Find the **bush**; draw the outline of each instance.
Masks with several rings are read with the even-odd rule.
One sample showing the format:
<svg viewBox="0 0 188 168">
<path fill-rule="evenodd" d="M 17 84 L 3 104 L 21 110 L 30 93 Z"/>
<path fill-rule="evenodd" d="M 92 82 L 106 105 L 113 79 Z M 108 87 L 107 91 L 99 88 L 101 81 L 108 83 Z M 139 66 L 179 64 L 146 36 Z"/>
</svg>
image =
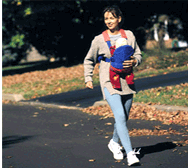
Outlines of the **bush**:
<svg viewBox="0 0 188 168">
<path fill-rule="evenodd" d="M 142 64 L 136 68 L 135 67 L 135 71 L 137 71 L 147 69 L 152 69 L 150 68 L 157 69 L 164 69 L 174 67 L 179 67 L 183 66 L 188 65 L 188 52 L 184 50 L 182 50 L 178 52 L 174 52 L 168 49 L 158 50 L 160 49 L 155 49 L 153 50 L 147 50 L 143 52 L 142 53 L 142 58 L 143 56 L 142 63 Z"/>
<path fill-rule="evenodd" d="M 31 14 L 31 7 L 30 9 L 27 5 L 25 6 L 22 4 L 27 1 L 23 0 L 14 0 L 10 1 L 4 0 L 2 1 L 3 7 L 3 12 L 2 10 L 3 15 L 2 24 L 3 37 L 2 54 L 2 66 L 5 67 L 5 66 L 18 64 L 20 60 L 26 56 L 26 52 L 29 47 L 29 43 L 27 39 L 26 38 L 26 32 L 24 31 L 22 23 L 25 16 Z"/>
<path fill-rule="evenodd" d="M 2 48 L 2 66 L 4 67 L 13 65 L 17 65 L 21 60 L 22 59 L 26 56 L 26 51 L 28 47 L 24 46 L 21 47 L 23 48 L 16 48 L 16 47 L 14 48 L 8 45 L 3 45 Z"/>
</svg>

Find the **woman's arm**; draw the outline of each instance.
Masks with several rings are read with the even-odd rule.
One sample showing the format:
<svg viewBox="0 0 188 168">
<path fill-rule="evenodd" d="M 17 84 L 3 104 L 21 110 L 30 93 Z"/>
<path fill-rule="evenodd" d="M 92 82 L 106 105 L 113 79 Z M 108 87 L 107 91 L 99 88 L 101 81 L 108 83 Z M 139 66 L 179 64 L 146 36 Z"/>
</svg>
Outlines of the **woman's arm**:
<svg viewBox="0 0 188 168">
<path fill-rule="evenodd" d="M 92 85 L 93 79 L 92 80 L 93 75 L 93 71 L 97 60 L 98 51 L 98 48 L 96 42 L 96 40 L 94 39 L 91 44 L 91 46 L 84 60 L 84 74 L 86 86 L 87 87 L 91 89 L 93 89 L 93 83 Z"/>
<path fill-rule="evenodd" d="M 135 51 L 133 55 L 133 56 L 136 60 L 136 64 L 133 66 L 137 66 L 140 65 L 142 60 L 142 56 L 141 51 L 135 39 Z"/>
<path fill-rule="evenodd" d="M 136 60 L 138 62 L 133 66 L 137 66 L 140 65 L 142 60 L 142 56 L 141 51 L 136 41 L 136 39 L 133 33 L 132 34 L 132 35 L 134 39 L 134 51 L 135 49 L 133 56 Z"/>
<path fill-rule="evenodd" d="M 129 57 L 132 59 L 130 60 L 124 61 L 123 66 L 123 68 L 128 68 L 132 66 L 136 66 L 135 67 L 139 65 L 140 65 L 140 64 L 142 60 L 141 51 L 136 41 L 134 34 L 131 32 L 131 36 L 133 43 L 134 52 L 133 56 Z"/>
</svg>

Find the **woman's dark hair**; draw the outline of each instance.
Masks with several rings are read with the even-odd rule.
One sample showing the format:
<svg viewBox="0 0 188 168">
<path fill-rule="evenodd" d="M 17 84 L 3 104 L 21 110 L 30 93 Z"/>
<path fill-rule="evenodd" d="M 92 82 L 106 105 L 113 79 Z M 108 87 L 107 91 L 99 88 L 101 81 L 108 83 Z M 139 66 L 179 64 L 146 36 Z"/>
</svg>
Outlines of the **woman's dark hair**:
<svg viewBox="0 0 188 168">
<path fill-rule="evenodd" d="M 104 11 L 103 9 L 103 17 L 106 12 L 111 12 L 114 17 L 117 18 L 121 17 L 122 19 L 121 23 L 120 24 L 124 23 L 123 22 L 123 16 L 122 12 L 119 8 L 118 6 L 114 5 L 110 6 L 105 7 Z"/>
</svg>

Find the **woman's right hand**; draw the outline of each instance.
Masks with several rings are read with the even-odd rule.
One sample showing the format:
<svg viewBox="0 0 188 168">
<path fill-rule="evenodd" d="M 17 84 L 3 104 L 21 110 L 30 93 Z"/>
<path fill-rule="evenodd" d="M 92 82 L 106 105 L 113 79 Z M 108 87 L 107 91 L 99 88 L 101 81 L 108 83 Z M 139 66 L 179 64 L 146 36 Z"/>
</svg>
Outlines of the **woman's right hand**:
<svg viewBox="0 0 188 168">
<path fill-rule="evenodd" d="M 90 89 L 93 89 L 93 85 L 92 81 L 90 81 L 86 83 L 86 87 Z"/>
<path fill-rule="evenodd" d="M 137 64 L 137 60 L 132 56 L 131 57 L 130 56 L 131 60 L 127 60 L 123 62 L 123 67 L 124 69 L 132 67 L 136 65 Z"/>
</svg>

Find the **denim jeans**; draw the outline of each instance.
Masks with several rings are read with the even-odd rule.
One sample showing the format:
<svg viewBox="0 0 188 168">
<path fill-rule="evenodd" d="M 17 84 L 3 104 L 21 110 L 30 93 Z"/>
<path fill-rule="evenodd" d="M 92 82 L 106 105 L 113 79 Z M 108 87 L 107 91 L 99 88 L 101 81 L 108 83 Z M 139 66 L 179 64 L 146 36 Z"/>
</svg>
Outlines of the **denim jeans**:
<svg viewBox="0 0 188 168">
<path fill-rule="evenodd" d="M 114 125 L 113 140 L 118 143 L 119 141 L 120 140 L 127 154 L 131 151 L 132 151 L 132 147 L 130 139 L 129 134 L 126 123 L 127 121 L 129 116 L 129 112 L 132 106 L 133 94 L 126 95 L 122 95 L 116 94 L 110 95 L 110 94 L 106 88 L 104 88 L 104 92 L 106 97 L 106 99 L 114 115 L 115 121 Z"/>
</svg>

